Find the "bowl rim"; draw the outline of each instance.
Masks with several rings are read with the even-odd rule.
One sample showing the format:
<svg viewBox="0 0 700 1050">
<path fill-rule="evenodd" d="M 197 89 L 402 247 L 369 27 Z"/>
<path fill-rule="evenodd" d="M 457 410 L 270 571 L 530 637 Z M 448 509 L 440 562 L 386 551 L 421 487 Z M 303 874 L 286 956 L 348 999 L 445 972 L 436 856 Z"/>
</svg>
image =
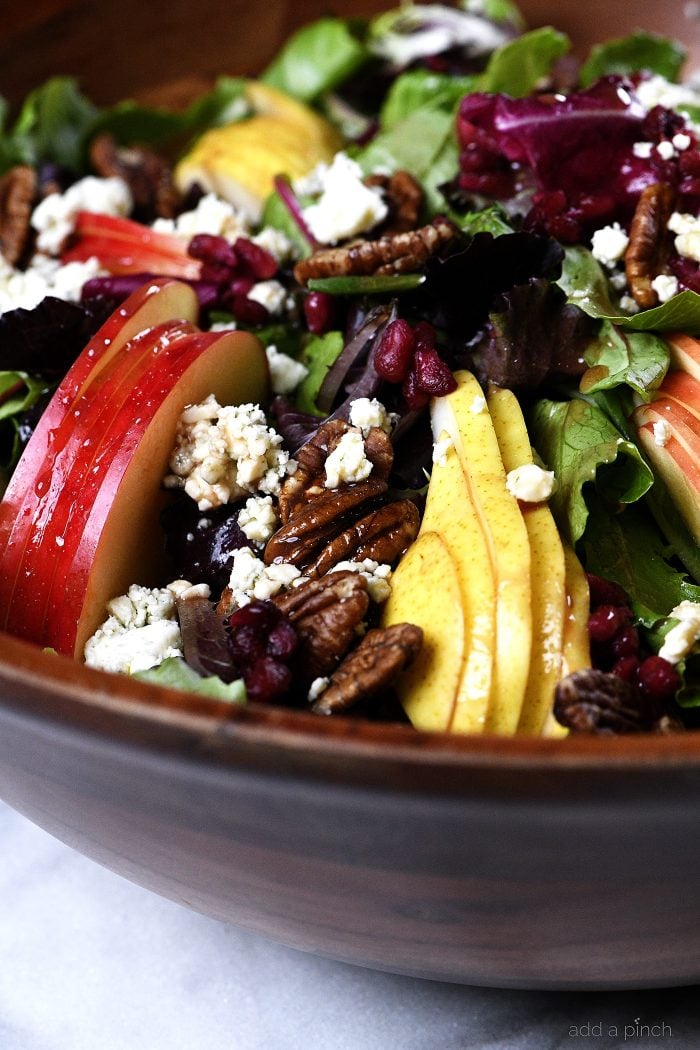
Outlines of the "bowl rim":
<svg viewBox="0 0 700 1050">
<path fill-rule="evenodd" d="M 59 654 L 39 651 L 34 644 L 0 633 L 0 717 L 10 714 L 30 721 L 35 729 L 57 728 L 110 745 L 143 748 L 152 755 L 176 755 L 217 765 L 344 781 L 380 783 L 388 767 L 401 773 L 394 783 L 411 790 L 410 774 L 420 773 L 413 786 L 448 788 L 445 773 L 458 777 L 450 786 L 464 790 L 470 773 L 505 771 L 512 774 L 553 773 L 578 777 L 597 770 L 616 776 L 633 771 L 700 771 L 700 732 L 556 738 L 455 734 L 417 730 L 410 726 L 340 716 L 324 717 L 284 707 L 251 703 L 237 705 L 89 668 Z"/>
</svg>

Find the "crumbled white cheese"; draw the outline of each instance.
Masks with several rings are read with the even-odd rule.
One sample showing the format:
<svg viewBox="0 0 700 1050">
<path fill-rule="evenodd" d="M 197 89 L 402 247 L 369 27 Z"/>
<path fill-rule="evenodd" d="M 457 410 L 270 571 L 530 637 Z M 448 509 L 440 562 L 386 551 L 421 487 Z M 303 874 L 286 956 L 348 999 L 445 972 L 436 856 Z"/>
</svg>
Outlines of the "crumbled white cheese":
<svg viewBox="0 0 700 1050">
<path fill-rule="evenodd" d="M 671 140 L 674 147 L 678 152 L 682 152 L 686 150 L 690 147 L 692 141 L 690 136 L 682 131 L 673 135 L 672 140 Z"/>
<path fill-rule="evenodd" d="M 254 284 L 247 294 L 247 297 L 259 303 L 265 307 L 271 315 L 279 315 L 284 309 L 287 296 L 287 291 L 281 283 L 275 280 L 267 280 Z"/>
<path fill-rule="evenodd" d="M 310 703 L 312 703 L 318 699 L 326 689 L 330 683 L 330 679 L 327 677 L 317 677 L 312 682 L 309 689 L 307 698 Z"/>
<path fill-rule="evenodd" d="M 357 427 L 366 438 L 371 428 L 378 428 L 390 435 L 397 417 L 396 413 L 389 413 L 385 407 L 377 398 L 364 398 L 354 399 L 350 404 L 349 421 L 352 427 Z"/>
<path fill-rule="evenodd" d="M 83 262 L 72 262 L 64 266 L 57 260 L 48 256 L 37 254 L 32 259 L 28 268 L 24 271 L 15 269 L 0 256 L 0 313 L 17 308 L 32 309 L 48 295 L 70 301 L 78 301 L 84 284 L 88 280 L 105 272 L 96 258 L 91 258 Z"/>
<path fill-rule="evenodd" d="M 665 303 L 678 293 L 679 287 L 678 279 L 674 275 L 660 274 L 651 281 L 651 285 L 658 297 L 660 303 Z"/>
<path fill-rule="evenodd" d="M 664 160 L 669 160 L 676 156 L 676 151 L 673 143 L 667 140 L 663 140 L 656 145 L 656 153 Z"/>
<path fill-rule="evenodd" d="M 674 664 L 685 658 L 700 640 L 700 602 L 683 601 L 669 613 L 669 617 L 679 621 L 667 634 L 658 655 Z"/>
<path fill-rule="evenodd" d="M 633 144 L 633 152 L 634 156 L 640 159 L 648 159 L 651 157 L 654 146 L 653 142 L 645 141 L 641 141 Z"/>
<path fill-rule="evenodd" d="M 653 423 L 653 436 L 655 445 L 661 447 L 665 447 L 669 440 L 672 432 L 669 423 L 664 419 L 660 419 Z"/>
<path fill-rule="evenodd" d="M 274 394 L 285 395 L 294 391 L 308 374 L 308 369 L 304 364 L 277 350 L 276 346 L 272 344 L 266 347 L 266 352 L 270 374 L 271 387 Z"/>
<path fill-rule="evenodd" d="M 167 584 L 167 589 L 173 593 L 177 599 L 180 599 L 185 601 L 198 598 L 205 598 L 209 599 L 211 596 L 211 589 L 209 585 L 205 583 L 193 584 L 186 580 L 177 580 Z M 191 533 L 187 538 L 194 539 Z"/>
<path fill-rule="evenodd" d="M 595 259 L 602 264 L 609 267 L 614 267 L 619 260 L 623 257 L 629 243 L 629 238 L 626 231 L 616 222 L 599 229 L 593 233 L 591 250 Z"/>
<path fill-rule="evenodd" d="M 507 473 L 506 486 L 509 492 L 517 499 L 523 502 L 535 503 L 549 499 L 556 487 L 554 472 L 546 470 L 534 463 L 528 463 L 515 468 Z"/>
<path fill-rule="evenodd" d="M 266 543 L 276 530 L 278 525 L 278 519 L 271 496 L 253 496 L 248 499 L 237 515 L 237 523 L 247 538 L 258 545 L 262 546 Z"/>
<path fill-rule="evenodd" d="M 322 190 L 320 198 L 303 210 L 304 219 L 316 240 L 323 244 L 332 244 L 368 231 L 385 219 L 388 213 L 388 208 L 378 187 L 366 187 L 362 180 L 362 171 L 359 165 L 344 153 L 339 151 L 335 156 L 331 165 L 320 175 Z"/>
<path fill-rule="evenodd" d="M 247 604 L 253 599 L 268 600 L 281 591 L 288 590 L 301 575 L 300 570 L 292 564 L 281 562 L 267 565 L 248 548 L 241 548 L 233 551 L 233 563 L 229 583 L 233 601 L 238 608 Z"/>
<path fill-rule="evenodd" d="M 447 452 L 453 445 L 453 441 L 450 436 L 446 435 L 433 444 L 432 463 L 444 466 L 447 462 Z"/>
<path fill-rule="evenodd" d="M 270 226 L 266 226 L 257 234 L 251 238 L 253 242 L 271 254 L 279 264 L 285 263 L 296 255 L 294 246 L 290 240 L 282 231 Z"/>
<path fill-rule="evenodd" d="M 508 38 L 503 29 L 491 20 L 480 17 L 473 11 L 466 11 L 440 4 L 410 4 L 402 8 L 401 13 L 389 30 L 376 35 L 370 42 L 371 49 L 398 67 L 406 66 L 423 57 L 439 54 L 453 48 L 465 49 L 470 55 L 486 54 L 505 44 Z"/>
<path fill-rule="evenodd" d="M 691 88 L 686 85 L 671 83 L 662 76 L 656 75 L 641 80 L 635 89 L 635 95 L 646 109 L 650 110 L 659 105 L 671 110 L 687 106 L 700 106 L 700 95 Z"/>
<path fill-rule="evenodd" d="M 154 589 L 133 585 L 126 595 L 118 596 L 107 603 L 108 618 L 85 644 L 84 660 L 88 666 L 107 671 L 132 674 L 155 666 L 171 656 L 182 656 L 182 644 L 179 626 L 175 617 L 175 593 L 169 588 Z"/>
<path fill-rule="evenodd" d="M 485 411 L 487 407 L 486 399 L 480 395 L 476 395 L 473 399 L 470 405 L 470 412 L 476 415 Z"/>
<path fill-rule="evenodd" d="M 132 196 L 126 183 L 120 177 L 102 178 L 87 176 L 70 186 L 63 194 L 53 193 L 46 196 L 33 211 L 30 224 L 38 232 L 37 245 L 38 250 L 53 255 L 59 255 L 66 238 L 73 232 L 77 213 L 84 210 L 112 216 L 124 217 L 129 215 L 133 206 Z"/>
<path fill-rule="evenodd" d="M 668 222 L 668 229 L 677 235 L 674 240 L 675 248 L 681 256 L 700 262 L 700 218 L 686 213 L 673 212 Z"/>
<path fill-rule="evenodd" d="M 282 447 L 282 439 L 267 423 L 264 412 L 259 405 L 221 406 L 211 394 L 204 402 L 186 407 L 178 422 L 175 447 L 168 462 L 171 472 L 164 480 L 166 487 L 181 488 L 196 501 L 200 510 L 205 511 L 234 500 L 247 493 L 278 494 L 282 480 L 296 469 L 296 463 Z"/>
<path fill-rule="evenodd" d="M 371 559 L 365 559 L 359 562 L 353 561 L 343 561 L 336 564 L 329 572 L 348 571 L 359 573 L 367 580 L 369 596 L 374 602 L 379 603 L 386 601 L 391 592 L 391 582 L 392 572 L 390 564 L 383 564 Z"/>
<path fill-rule="evenodd" d="M 631 295 L 622 295 L 619 301 L 619 305 L 621 310 L 626 313 L 631 314 L 637 313 L 639 310 L 639 306 Z"/>
<path fill-rule="evenodd" d="M 341 484 L 358 482 L 367 479 L 373 468 L 373 463 L 365 456 L 365 448 L 362 433 L 358 430 L 349 430 L 342 435 L 337 445 L 326 459 L 325 466 L 326 479 L 324 483 L 325 487 L 331 489 L 338 488 Z"/>
<path fill-rule="evenodd" d="M 159 218 L 153 224 L 153 229 L 158 232 L 173 233 L 180 235 L 188 240 L 198 234 L 207 234 L 223 237 L 232 242 L 240 236 L 247 237 L 251 231 L 247 215 L 213 193 L 208 193 L 201 198 L 194 209 L 181 214 L 174 220 Z"/>
</svg>

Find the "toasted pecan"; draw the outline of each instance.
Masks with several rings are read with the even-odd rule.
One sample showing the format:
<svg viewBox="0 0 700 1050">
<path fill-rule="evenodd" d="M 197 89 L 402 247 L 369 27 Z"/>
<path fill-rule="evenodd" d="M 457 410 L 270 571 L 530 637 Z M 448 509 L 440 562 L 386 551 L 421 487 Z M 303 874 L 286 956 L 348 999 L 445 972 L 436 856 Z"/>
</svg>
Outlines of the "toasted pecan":
<svg viewBox="0 0 700 1050">
<path fill-rule="evenodd" d="M 631 294 L 640 308 L 647 309 L 658 304 L 658 296 L 652 285 L 653 279 L 662 273 L 669 250 L 670 240 L 667 225 L 673 211 L 676 192 L 667 184 L 656 183 L 645 188 L 640 195 L 630 229 L 629 242 L 625 255 L 625 271 Z"/>
<path fill-rule="evenodd" d="M 28 246 L 31 232 L 30 218 L 37 194 L 38 182 L 34 169 L 27 165 L 15 165 L 0 180 L 0 253 L 12 267 L 20 261 Z"/>
</svg>

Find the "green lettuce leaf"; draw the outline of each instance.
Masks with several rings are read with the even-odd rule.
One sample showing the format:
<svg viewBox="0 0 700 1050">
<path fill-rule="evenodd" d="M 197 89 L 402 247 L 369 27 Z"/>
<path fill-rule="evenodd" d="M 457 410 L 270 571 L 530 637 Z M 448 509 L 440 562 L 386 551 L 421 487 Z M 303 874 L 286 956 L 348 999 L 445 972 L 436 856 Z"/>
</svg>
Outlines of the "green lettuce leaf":
<svg viewBox="0 0 700 1050">
<path fill-rule="evenodd" d="M 488 233 L 495 237 L 515 233 L 514 229 L 510 224 L 506 212 L 497 204 L 488 207 L 480 211 L 470 212 L 460 215 L 454 212 L 450 212 L 450 217 L 466 233 L 473 236 L 479 233 Z"/>
<path fill-rule="evenodd" d="M 530 422 L 533 443 L 539 454 L 555 474 L 557 486 L 550 503 L 560 529 L 573 545 L 579 540 L 586 529 L 588 510 L 583 488 L 588 484 L 593 484 L 607 505 L 629 504 L 638 500 L 652 487 L 653 475 L 636 446 L 623 438 L 600 408 L 583 400 L 557 401 L 542 399 L 534 404 Z"/>
<path fill-rule="evenodd" d="M 623 332 L 608 321 L 604 321 L 594 340 L 587 348 L 584 355 L 591 371 L 583 376 L 580 387 L 584 394 L 613 388 L 622 384 L 628 385 L 645 401 L 650 401 L 654 391 L 661 383 L 668 369 L 670 358 L 668 346 L 659 336 L 649 332 Z"/>
<path fill-rule="evenodd" d="M 657 74 L 672 82 L 676 82 L 679 78 L 682 66 L 686 58 L 686 51 L 678 42 L 665 37 L 640 30 L 636 31 L 627 36 L 609 40 L 593 47 L 587 60 L 581 68 L 580 77 L 581 85 L 586 88 L 602 76 L 613 74 L 625 75 L 639 71 L 646 71 Z"/>
<path fill-rule="evenodd" d="M 217 676 L 203 677 L 199 675 L 180 657 L 170 657 L 157 666 L 132 675 L 136 679 L 153 684 L 194 693 L 210 698 L 237 704 L 245 703 L 246 699 L 245 685 L 241 679 L 230 683 L 225 683 Z"/>
<path fill-rule="evenodd" d="M 496 23 L 508 23 L 521 30 L 525 27 L 525 21 L 517 5 L 509 0 L 462 0 L 460 6 L 468 12 L 481 15 Z"/>
<path fill-rule="evenodd" d="M 587 527 L 579 546 L 587 571 L 619 583 L 629 595 L 634 613 L 646 627 L 650 627 L 669 614 L 672 609 L 683 600 L 700 601 L 700 587 L 690 582 L 685 574 L 672 565 L 672 552 L 652 519 L 641 505 L 628 506 L 620 513 L 612 512 L 600 499 L 590 497 Z"/>
<path fill-rule="evenodd" d="M 339 331 L 331 331 L 321 336 L 317 336 L 311 339 L 303 351 L 301 359 L 309 369 L 308 374 L 299 386 L 296 396 L 296 405 L 300 411 L 316 415 L 323 416 L 327 415 L 316 407 L 316 399 L 327 372 L 342 351 L 344 346 L 343 334 Z"/>
<path fill-rule="evenodd" d="M 28 95 L 22 107 L 10 137 L 22 151 L 25 161 L 34 165 L 42 161 L 52 161 L 74 170 L 82 170 L 85 158 L 85 145 L 89 131 L 98 114 L 98 109 L 79 91 L 75 77 L 53 77 Z"/>
<path fill-rule="evenodd" d="M 261 79 L 270 85 L 305 102 L 311 102 L 325 92 L 330 91 L 362 66 L 369 56 L 369 51 L 353 31 L 353 24 L 339 18 L 325 17 L 305 26 L 291 37 L 264 72 Z"/>
<path fill-rule="evenodd" d="M 528 32 L 497 49 L 491 56 L 484 72 L 479 76 L 475 90 L 496 93 L 504 93 L 516 98 L 528 96 L 551 71 L 555 62 L 570 49 L 570 41 L 565 35 L 548 26 Z"/>
<path fill-rule="evenodd" d="M 466 94 L 477 89 L 478 76 L 452 76 L 421 69 L 413 69 L 399 75 L 392 84 L 383 103 L 380 113 L 380 125 L 383 130 L 388 130 L 401 122 L 417 110 L 426 106 L 454 113 L 462 97 Z"/>
</svg>

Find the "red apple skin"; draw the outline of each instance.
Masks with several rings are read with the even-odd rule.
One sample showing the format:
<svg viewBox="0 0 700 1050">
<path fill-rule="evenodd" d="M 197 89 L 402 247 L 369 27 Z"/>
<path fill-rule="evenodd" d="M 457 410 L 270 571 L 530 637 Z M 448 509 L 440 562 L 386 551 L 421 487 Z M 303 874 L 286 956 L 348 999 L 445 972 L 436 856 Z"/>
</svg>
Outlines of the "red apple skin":
<svg viewBox="0 0 700 1050">
<path fill-rule="evenodd" d="M 671 358 L 674 368 L 692 375 L 696 380 L 700 381 L 700 341 L 684 333 L 675 332 L 665 334 L 664 338 L 668 345 L 671 353 Z"/>
<path fill-rule="evenodd" d="M 669 371 L 658 390 L 657 394 L 672 398 L 681 404 L 700 421 L 700 381 L 684 371 Z"/>
<path fill-rule="evenodd" d="M 19 578 L 23 581 L 24 594 L 21 603 L 11 594 L 7 619 L 8 629 L 17 633 L 16 620 L 21 617 L 21 633 L 32 637 L 43 622 L 54 574 L 65 552 L 65 537 L 77 505 L 59 497 L 65 487 L 75 491 L 93 472 L 98 450 L 95 435 L 109 432 L 124 404 L 133 405 L 133 395 L 138 396 L 140 379 L 152 368 L 155 355 L 168 368 L 167 353 L 172 354 L 174 346 L 197 331 L 189 322 L 171 321 L 140 333 L 125 345 L 117 358 L 101 371 L 80 401 L 79 415 L 72 413 L 60 429 L 60 439 L 53 443 L 54 458 L 45 464 L 35 482 L 35 491 L 41 484 L 42 496 L 29 528 L 25 529 L 25 547 L 21 558 Z M 47 568 L 43 547 L 52 541 L 56 546 L 51 564 Z"/>
<path fill-rule="evenodd" d="M 148 272 L 192 279 L 199 278 L 201 271 L 201 262 L 189 256 L 186 242 L 176 235 L 158 232 L 145 225 L 129 219 L 85 211 L 80 211 L 76 217 L 74 234 L 76 241 L 62 256 L 62 262 L 82 261 L 92 256 L 97 256 L 104 268 L 115 274 Z"/>
<path fill-rule="evenodd" d="M 156 584 L 165 570 L 159 515 L 166 497 L 161 487 L 174 441 L 176 423 L 186 404 L 199 402 L 211 393 L 223 404 L 267 401 L 269 377 L 266 354 L 258 340 L 246 332 L 200 333 L 181 346 L 168 377 L 160 367 L 153 370 L 153 382 L 140 403 L 137 417 L 129 404 L 125 406 L 103 442 L 105 449 L 97 490 L 90 484 L 63 496 L 80 507 L 70 527 L 78 533 L 78 543 L 67 533 L 66 544 L 76 548 L 70 565 L 63 558 L 55 577 L 41 636 L 34 639 L 67 654 L 82 656 L 85 642 L 104 619 L 107 600 L 126 591 L 131 583 Z"/>
<path fill-rule="evenodd" d="M 670 399 L 661 411 L 657 411 L 656 404 L 639 406 L 631 416 L 637 429 L 637 436 L 656 472 L 662 477 L 677 508 L 696 541 L 700 544 L 700 437 L 695 429 L 688 426 L 681 414 L 691 415 Z M 658 445 L 654 438 L 653 425 L 662 419 L 670 426 L 670 435 L 665 445 Z"/>
<path fill-rule="evenodd" d="M 99 374 L 135 335 L 148 328 L 174 318 L 196 322 L 199 311 L 196 295 L 190 286 L 168 278 L 159 278 L 149 282 L 130 296 L 108 319 L 84 349 L 60 384 L 40 420 L 12 476 L 0 505 L 0 629 L 6 626 L 11 596 L 24 547 L 22 539 L 33 518 L 42 495 L 41 490 L 36 491 L 36 481 L 49 455 L 52 438 L 77 408 L 79 400 Z"/>
</svg>

